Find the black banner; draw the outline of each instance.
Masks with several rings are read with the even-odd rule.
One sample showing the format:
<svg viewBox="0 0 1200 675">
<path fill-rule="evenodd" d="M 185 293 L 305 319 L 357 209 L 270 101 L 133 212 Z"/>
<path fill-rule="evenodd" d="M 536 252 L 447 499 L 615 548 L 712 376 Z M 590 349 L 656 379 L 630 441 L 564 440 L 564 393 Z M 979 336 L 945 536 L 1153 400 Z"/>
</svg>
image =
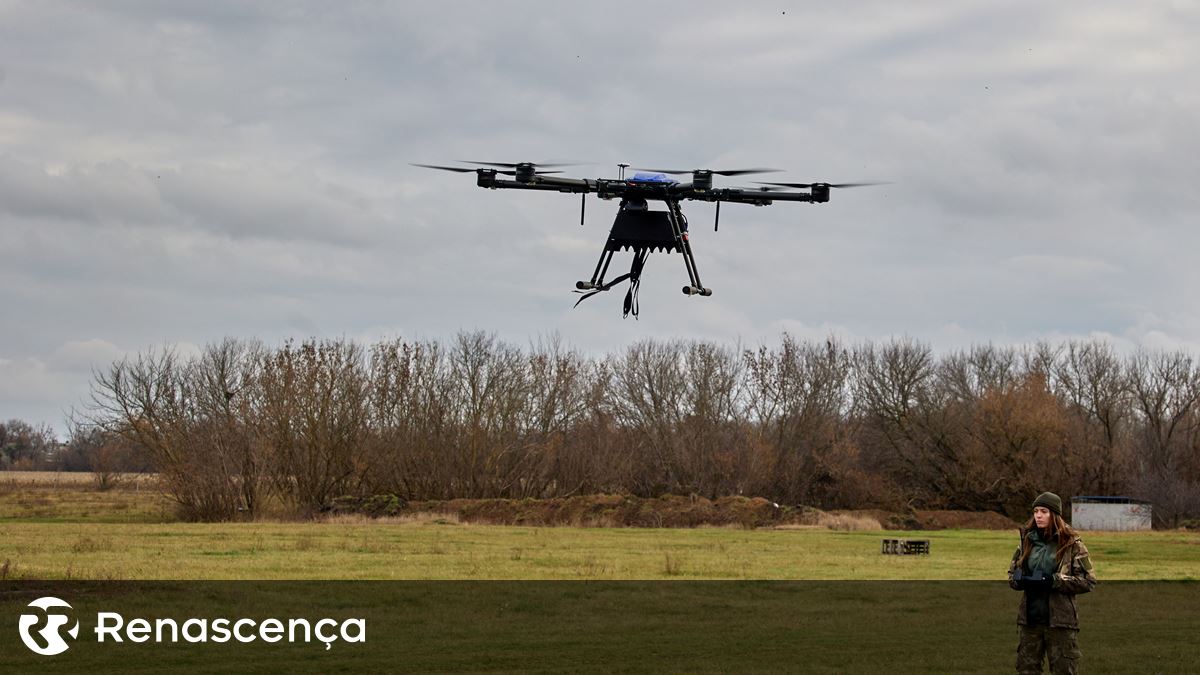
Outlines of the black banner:
<svg viewBox="0 0 1200 675">
<path fill-rule="evenodd" d="M 599 582 L 62 582 L 0 582 L 0 670 L 7 672 L 428 672 L 898 672 L 994 673 L 1014 670 L 1018 595 L 1001 582 L 733 582 L 711 581 Z M 1196 672 L 1200 667 L 1194 640 L 1200 633 L 1200 582 L 1107 582 L 1079 599 L 1081 669 L 1089 673 Z"/>
</svg>

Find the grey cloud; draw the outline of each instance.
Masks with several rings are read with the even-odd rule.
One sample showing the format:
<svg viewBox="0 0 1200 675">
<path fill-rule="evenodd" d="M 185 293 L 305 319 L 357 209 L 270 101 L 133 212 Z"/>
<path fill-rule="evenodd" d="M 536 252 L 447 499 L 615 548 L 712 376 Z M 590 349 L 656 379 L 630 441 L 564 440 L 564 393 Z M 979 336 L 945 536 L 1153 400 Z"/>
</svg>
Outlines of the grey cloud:
<svg viewBox="0 0 1200 675">
<path fill-rule="evenodd" d="M 9 4 L 0 9 L 0 305 L 23 320 L 0 336 L 0 357 L 37 396 L 0 403 L 54 423 L 61 399 L 80 386 L 82 361 L 161 342 L 200 344 L 229 334 L 273 340 L 307 334 L 442 337 L 460 329 L 484 328 L 516 342 L 551 331 L 595 354 L 648 337 L 698 337 L 732 343 L 776 339 L 779 331 L 869 339 L 908 334 L 948 349 L 985 341 L 1016 342 L 1104 334 L 1125 345 L 1197 345 L 1200 321 L 1192 296 L 1200 275 L 1188 252 L 1200 247 L 1196 228 L 1200 98 L 1192 84 L 1200 56 L 1195 12 L 1171 5 L 1000 3 L 981 0 L 950 5 L 870 3 L 784 7 L 774 3 L 656 3 L 505 5 L 494 3 L 201 3 Z M 616 204 L 589 199 L 587 227 L 578 227 L 578 200 L 560 195 L 476 189 L 471 176 L 425 171 L 410 161 L 588 159 L 575 175 L 611 176 L 616 165 L 780 166 L 782 180 L 891 180 L 893 185 L 836 192 L 830 204 L 723 208 L 721 232 L 711 232 L 712 205 L 687 205 L 700 270 L 713 298 L 684 298 L 679 257 L 652 256 L 642 285 L 642 320 L 620 321 L 621 288 L 571 309 L 573 281 L 590 275 Z"/>
<path fill-rule="evenodd" d="M 348 246 L 364 247 L 392 230 L 366 197 L 348 188 L 329 183 L 309 173 L 297 172 L 281 175 L 265 170 L 223 168 L 206 165 L 186 165 L 181 168 L 135 168 L 119 160 L 93 166 L 72 166 L 62 173 L 52 173 L 10 156 L 0 155 L 0 211 L 22 218 L 88 223 L 102 227 L 151 226 L 167 231 L 194 228 L 239 239 L 260 238 L 282 241 L 309 241 Z"/>
</svg>

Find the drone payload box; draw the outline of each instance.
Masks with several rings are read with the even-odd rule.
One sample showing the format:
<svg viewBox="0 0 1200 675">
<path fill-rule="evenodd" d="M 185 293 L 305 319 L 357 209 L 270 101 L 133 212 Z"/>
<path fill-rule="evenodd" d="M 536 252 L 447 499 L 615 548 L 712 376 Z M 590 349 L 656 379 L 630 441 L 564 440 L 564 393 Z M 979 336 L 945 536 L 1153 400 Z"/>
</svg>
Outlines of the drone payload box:
<svg viewBox="0 0 1200 675">
<path fill-rule="evenodd" d="M 654 251 L 679 252 L 680 248 L 671 226 L 669 213 L 664 211 L 638 210 L 621 209 L 617 214 L 605 250 L 614 251 L 648 249 Z M 686 232 L 686 221 L 682 229 Z"/>
</svg>

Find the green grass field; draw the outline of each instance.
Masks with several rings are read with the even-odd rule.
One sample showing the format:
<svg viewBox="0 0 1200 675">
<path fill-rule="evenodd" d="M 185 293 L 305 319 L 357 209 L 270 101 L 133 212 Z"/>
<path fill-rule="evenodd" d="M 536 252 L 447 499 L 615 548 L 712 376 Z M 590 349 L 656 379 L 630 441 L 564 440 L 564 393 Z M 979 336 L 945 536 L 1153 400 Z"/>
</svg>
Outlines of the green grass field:
<svg viewBox="0 0 1200 675">
<path fill-rule="evenodd" d="M 27 600 L 49 593 L 71 600 L 87 636 L 95 611 L 118 611 L 127 617 L 365 617 L 369 626 L 366 645 L 276 644 L 78 644 L 61 657 L 41 658 L 20 647 L 15 631 L 0 624 L 0 662 L 11 672 L 157 672 L 163 667 L 189 672 L 280 672 L 727 673 L 731 672 L 900 673 L 1011 673 L 1016 639 L 1015 608 L 1018 595 L 999 582 L 588 582 L 55 582 L 22 589 L 22 585 L 0 582 L 0 617 L 16 616 Z M 1116 582 L 1080 600 L 1082 671 L 1090 673 L 1195 673 L 1195 631 L 1200 622 L 1200 584 Z"/>
<path fill-rule="evenodd" d="M 0 653 L 15 672 L 155 672 L 162 667 L 198 672 L 314 672 L 850 672 L 992 673 L 1012 670 L 1017 595 L 1003 582 L 1016 531 L 950 530 L 924 532 L 838 531 L 821 528 L 759 529 L 637 529 L 469 525 L 431 515 L 376 521 L 348 518 L 311 522 L 272 521 L 213 524 L 175 523 L 168 501 L 146 482 L 99 493 L 87 480 L 0 474 Z M 1085 532 L 1102 585 L 1079 601 L 1086 672 L 1195 672 L 1194 636 L 1200 625 L 1200 535 L 1189 532 L 1111 533 Z M 50 593 L 70 600 L 88 635 L 90 611 L 122 611 L 131 616 L 368 616 L 374 638 L 365 646 L 264 645 L 99 645 L 83 641 L 56 660 L 34 656 L 16 641 L 15 620 L 31 599 Z M 930 556 L 884 556 L 878 551 L 881 537 L 929 538 Z"/>
<path fill-rule="evenodd" d="M 551 580 L 587 579 L 608 580 L 701 579 L 760 580 L 1002 580 L 1016 539 L 1016 531 L 950 530 L 923 532 L 835 531 L 822 528 L 748 530 L 733 528 L 662 529 L 606 528 L 542 528 L 471 525 L 429 517 L 375 521 L 348 519 L 319 522 L 271 522 L 200 524 L 171 522 L 169 501 L 148 486 L 98 492 L 88 482 L 10 477 L 0 483 L 0 574 L 17 579 L 208 579 Z M 1200 580 L 1200 534 L 1187 532 L 1085 533 L 1100 578 L 1108 580 Z M 881 537 L 929 538 L 933 553 L 929 556 L 884 556 L 878 551 Z"/>
</svg>

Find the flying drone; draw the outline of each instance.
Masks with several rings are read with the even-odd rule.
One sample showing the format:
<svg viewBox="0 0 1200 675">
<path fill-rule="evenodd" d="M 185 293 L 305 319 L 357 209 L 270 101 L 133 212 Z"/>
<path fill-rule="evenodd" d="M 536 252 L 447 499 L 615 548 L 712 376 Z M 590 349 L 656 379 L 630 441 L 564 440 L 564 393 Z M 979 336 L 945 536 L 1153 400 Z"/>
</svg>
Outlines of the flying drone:
<svg viewBox="0 0 1200 675">
<path fill-rule="evenodd" d="M 635 169 L 631 177 L 625 177 L 629 164 L 619 164 L 619 177 L 615 179 L 582 179 L 557 176 L 561 171 L 551 170 L 571 164 L 522 162 L 513 163 L 462 161 L 475 167 L 464 167 L 418 164 L 413 166 L 460 173 L 475 173 L 477 186 L 483 188 L 551 191 L 581 195 L 580 225 L 585 224 L 586 196 L 591 193 L 604 200 L 620 199 L 617 214 L 591 280 L 576 282 L 576 292 L 582 294 L 575 306 L 584 300 L 628 280 L 630 284 L 624 301 L 623 316 L 638 315 L 638 294 L 641 274 L 650 252 L 681 253 L 690 283 L 681 290 L 688 296 L 711 296 L 712 290 L 701 283 L 688 235 L 688 222 L 681 209 L 683 200 L 715 202 L 714 232 L 719 229 L 720 207 L 723 202 L 767 206 L 779 201 L 822 203 L 830 201 L 830 189 L 877 185 L 882 183 L 825 183 L 756 182 L 757 187 L 713 187 L 713 175 L 728 177 L 775 172 L 779 169 L 759 168 L 727 170 L 703 169 Z M 607 281 L 605 277 L 615 252 L 633 250 L 633 261 L 629 272 Z M 650 210 L 649 202 L 664 202 L 666 210 Z M 670 176 L 690 176 L 690 182 L 681 182 Z"/>
</svg>

